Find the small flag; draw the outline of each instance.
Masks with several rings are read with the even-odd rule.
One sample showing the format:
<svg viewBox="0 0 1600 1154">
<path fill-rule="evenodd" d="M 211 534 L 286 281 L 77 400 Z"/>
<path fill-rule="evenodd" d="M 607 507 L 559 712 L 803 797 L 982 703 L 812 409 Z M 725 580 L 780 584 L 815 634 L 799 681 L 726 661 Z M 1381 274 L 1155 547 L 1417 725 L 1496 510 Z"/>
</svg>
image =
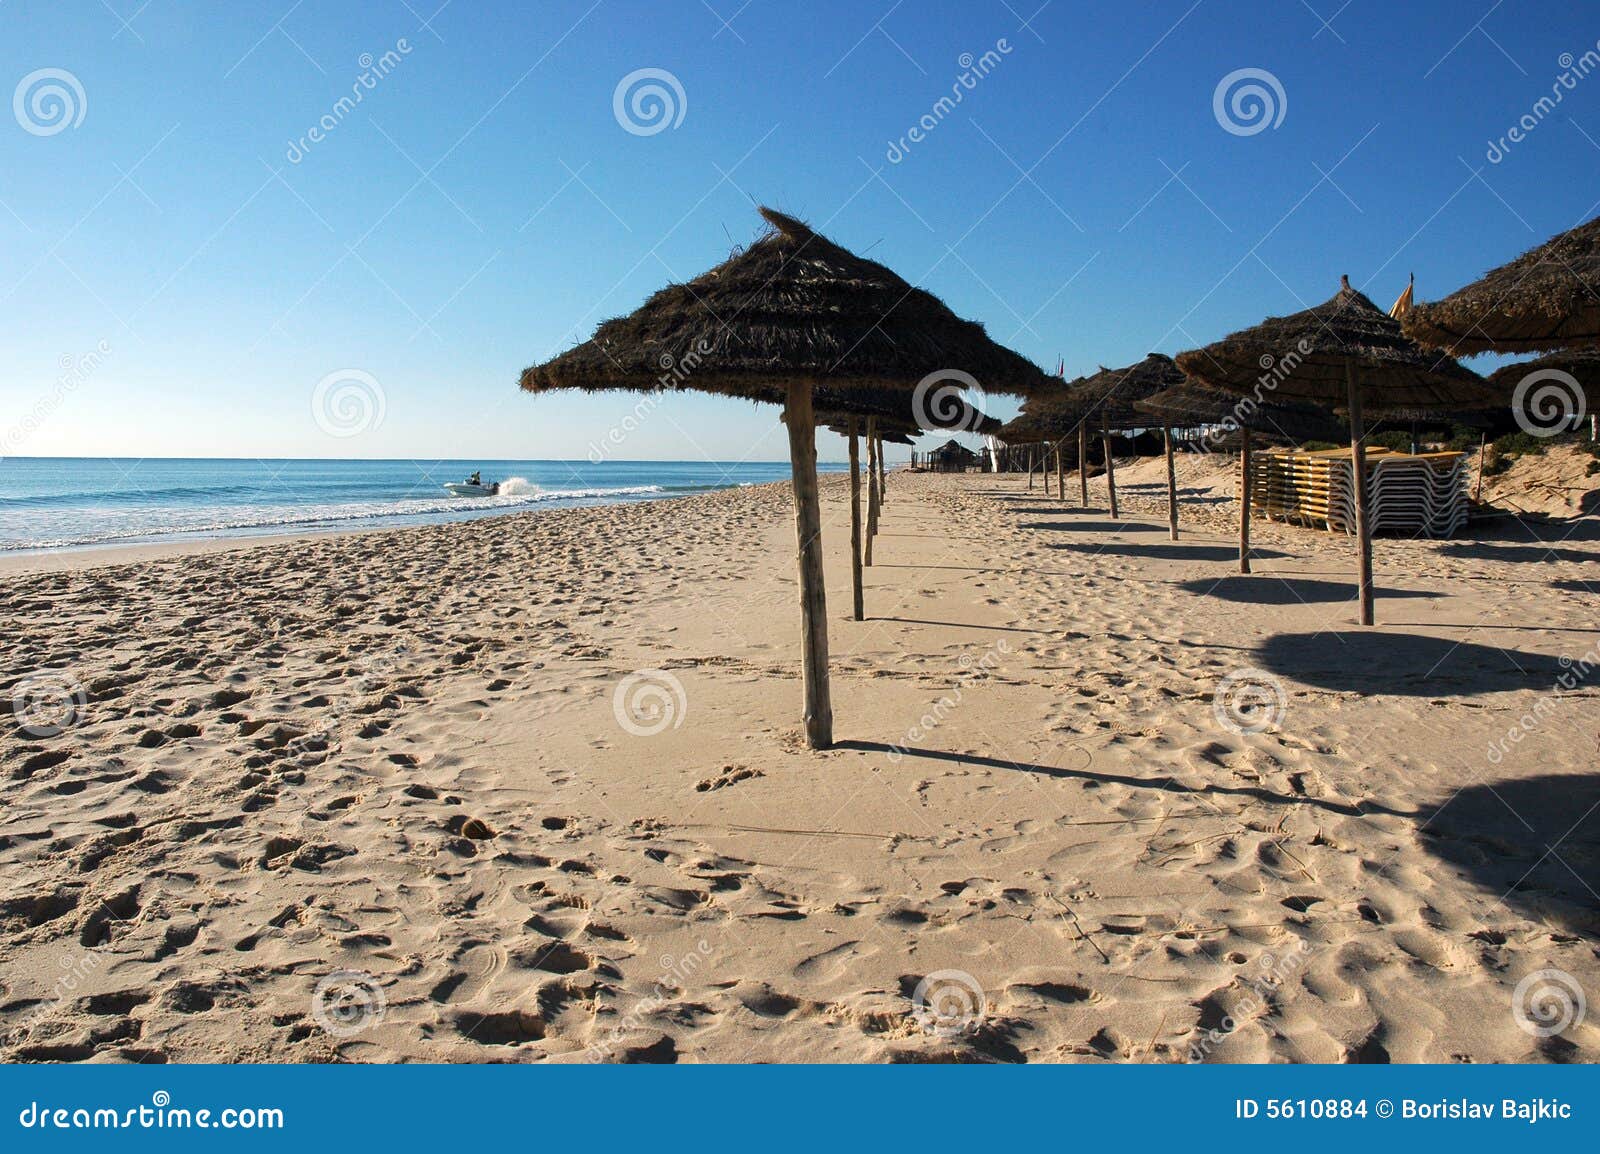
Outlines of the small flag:
<svg viewBox="0 0 1600 1154">
<path fill-rule="evenodd" d="M 1391 318 L 1398 319 L 1410 311 L 1414 302 L 1414 273 L 1411 280 L 1392 306 L 1388 313 Z"/>
</svg>

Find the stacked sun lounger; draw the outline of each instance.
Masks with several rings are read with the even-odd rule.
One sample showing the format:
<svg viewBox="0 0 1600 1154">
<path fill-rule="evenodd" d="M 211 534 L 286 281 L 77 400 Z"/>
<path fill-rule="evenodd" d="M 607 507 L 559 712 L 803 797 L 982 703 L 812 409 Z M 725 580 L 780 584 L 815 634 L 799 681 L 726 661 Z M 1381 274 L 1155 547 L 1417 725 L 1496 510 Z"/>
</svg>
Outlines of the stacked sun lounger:
<svg viewBox="0 0 1600 1154">
<path fill-rule="evenodd" d="M 1375 446 L 1367 451 L 1369 513 L 1373 531 L 1436 537 L 1452 536 L 1467 522 L 1467 457 L 1460 453 L 1400 454 Z M 1252 515 L 1322 527 L 1332 531 L 1355 532 L 1355 508 L 1350 449 L 1318 451 L 1271 451 L 1252 454 Z"/>
</svg>

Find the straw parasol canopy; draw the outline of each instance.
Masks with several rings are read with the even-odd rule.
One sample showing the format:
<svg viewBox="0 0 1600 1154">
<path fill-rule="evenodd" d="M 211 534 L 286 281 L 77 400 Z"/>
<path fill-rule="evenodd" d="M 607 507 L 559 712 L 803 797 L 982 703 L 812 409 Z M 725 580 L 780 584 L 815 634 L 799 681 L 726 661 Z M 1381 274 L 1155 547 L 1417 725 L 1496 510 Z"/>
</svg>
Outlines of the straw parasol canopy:
<svg viewBox="0 0 1600 1154">
<path fill-rule="evenodd" d="M 1352 482 L 1357 526 L 1360 615 L 1362 624 L 1373 624 L 1370 530 L 1366 498 L 1365 411 L 1470 409 L 1497 405 L 1496 397 L 1481 378 L 1445 355 L 1429 353 L 1403 334 L 1400 325 L 1341 277 L 1341 289 L 1328 302 L 1289 316 L 1269 319 L 1206 347 L 1178 355 L 1176 365 L 1201 383 L 1262 402 L 1266 399 L 1311 402 L 1331 406 L 1343 403 L 1348 410 L 1352 449 Z M 1241 570 L 1248 573 L 1248 462 L 1241 487 Z"/>
<path fill-rule="evenodd" d="M 1254 432 L 1292 442 L 1311 440 L 1340 440 L 1348 438 L 1348 429 L 1322 408 L 1306 404 L 1278 403 L 1244 405 L 1239 396 L 1185 378 L 1185 382 L 1133 403 L 1135 409 L 1147 415 L 1145 419 L 1173 427 L 1217 425 L 1233 430 L 1247 428 Z"/>
<path fill-rule="evenodd" d="M 1400 324 L 1342 278 L 1339 292 L 1323 304 L 1285 317 L 1271 318 L 1200 349 L 1178 354 L 1176 365 L 1192 378 L 1228 392 L 1254 395 L 1257 400 L 1299 401 L 1330 406 L 1348 403 L 1347 361 L 1359 365 L 1362 411 L 1463 409 L 1494 406 L 1499 403 L 1479 376 L 1446 356 L 1428 352 L 1402 333 Z"/>
<path fill-rule="evenodd" d="M 1136 403 L 1164 390 L 1185 383 L 1186 377 L 1170 357 L 1153 352 L 1140 362 L 1118 369 L 1101 368 L 1098 372 L 1073 384 L 1072 397 L 1092 424 L 1114 431 L 1149 427 L 1153 423 L 1147 414 L 1136 409 Z"/>
<path fill-rule="evenodd" d="M 1460 356 L 1488 352 L 1538 352 L 1570 347 L 1600 347 L 1600 220 L 1600 216 L 1536 247 L 1442 300 L 1414 306 L 1402 319 L 1406 333 L 1417 340 Z"/>
<path fill-rule="evenodd" d="M 932 294 L 913 286 L 882 265 L 853 254 L 791 216 L 761 208 L 768 231 L 721 264 L 688 282 L 661 288 L 633 313 L 603 322 L 590 340 L 520 374 L 520 387 L 534 393 L 559 389 L 643 391 L 695 390 L 761 401 L 783 400 L 793 474 L 802 629 L 801 653 L 805 741 L 815 749 L 832 745 L 832 713 L 828 682 L 828 643 L 816 470 L 814 388 L 823 387 L 845 396 L 874 386 L 904 392 L 909 407 L 932 381 L 958 374 L 993 392 L 1026 395 L 1051 388 L 1051 379 L 1023 357 L 991 340 L 979 324 L 959 318 Z"/>
<path fill-rule="evenodd" d="M 601 323 L 590 340 L 522 373 L 520 387 L 533 392 L 555 389 L 692 389 L 763 401 L 786 400 L 786 385 L 798 378 L 842 392 L 877 385 L 906 392 L 928 375 L 958 369 L 975 377 L 986 391 L 1024 396 L 1050 388 L 1051 379 L 1025 358 L 988 338 L 981 324 L 961 319 L 931 293 L 915 287 L 884 266 L 849 252 L 793 217 L 763 207 L 758 210 L 771 229 L 723 263 L 684 284 L 672 284 L 656 292 L 636 312 Z"/>
</svg>

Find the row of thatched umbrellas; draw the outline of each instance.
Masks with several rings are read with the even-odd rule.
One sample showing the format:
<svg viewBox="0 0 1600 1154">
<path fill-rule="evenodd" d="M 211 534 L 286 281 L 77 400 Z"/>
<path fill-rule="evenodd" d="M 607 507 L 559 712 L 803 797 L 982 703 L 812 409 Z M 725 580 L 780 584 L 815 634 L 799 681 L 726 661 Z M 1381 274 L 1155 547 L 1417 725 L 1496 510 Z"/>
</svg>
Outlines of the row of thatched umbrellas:
<svg viewBox="0 0 1600 1154">
<path fill-rule="evenodd" d="M 591 340 L 521 374 L 525 391 L 689 389 L 783 404 L 792 467 L 802 632 L 803 728 L 812 749 L 833 744 L 815 440 L 817 422 L 842 431 L 851 442 L 854 617 L 862 619 L 860 562 L 871 541 L 883 492 L 882 443 L 925 429 L 927 381 L 959 370 L 990 393 L 1024 397 L 1025 434 L 1057 448 L 1057 493 L 1063 480 L 1058 447 L 1070 434 L 1078 437 L 1080 480 L 1087 503 L 1086 445 L 1093 426 L 1103 440 L 1113 516 L 1116 496 L 1109 437 L 1114 430 L 1162 425 L 1167 436 L 1170 531 L 1178 532 L 1170 427 L 1198 415 L 1239 426 L 1247 452 L 1251 430 L 1323 429 L 1331 408 L 1346 412 L 1352 448 L 1362 623 L 1372 624 L 1371 544 L 1365 497 L 1365 417 L 1378 412 L 1449 412 L 1505 404 L 1505 394 L 1453 360 L 1452 353 L 1594 350 L 1600 338 L 1600 219 L 1562 235 L 1450 297 L 1405 314 L 1405 329 L 1346 282 L 1330 301 L 1287 317 L 1275 318 L 1172 360 L 1158 355 L 1069 384 L 1050 376 L 885 267 L 849 252 L 792 217 L 763 208 L 770 231 L 699 278 L 659 290 L 632 314 L 601 323 Z M 866 538 L 861 527 L 858 440 L 864 422 L 869 460 Z M 1241 566 L 1248 566 L 1248 492 L 1243 492 Z M 1594 357 L 1553 358 L 1594 376 Z"/>
</svg>

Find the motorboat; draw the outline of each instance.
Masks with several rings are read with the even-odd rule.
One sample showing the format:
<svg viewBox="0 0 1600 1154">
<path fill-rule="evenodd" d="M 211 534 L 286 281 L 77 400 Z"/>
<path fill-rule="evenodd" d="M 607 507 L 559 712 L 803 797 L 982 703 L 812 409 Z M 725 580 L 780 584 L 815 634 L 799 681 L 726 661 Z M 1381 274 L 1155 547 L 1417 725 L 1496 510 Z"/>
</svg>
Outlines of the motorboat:
<svg viewBox="0 0 1600 1154">
<path fill-rule="evenodd" d="M 500 487 L 498 482 L 469 481 L 443 484 L 443 488 L 455 496 L 468 497 L 488 497 L 497 495 Z"/>
</svg>

